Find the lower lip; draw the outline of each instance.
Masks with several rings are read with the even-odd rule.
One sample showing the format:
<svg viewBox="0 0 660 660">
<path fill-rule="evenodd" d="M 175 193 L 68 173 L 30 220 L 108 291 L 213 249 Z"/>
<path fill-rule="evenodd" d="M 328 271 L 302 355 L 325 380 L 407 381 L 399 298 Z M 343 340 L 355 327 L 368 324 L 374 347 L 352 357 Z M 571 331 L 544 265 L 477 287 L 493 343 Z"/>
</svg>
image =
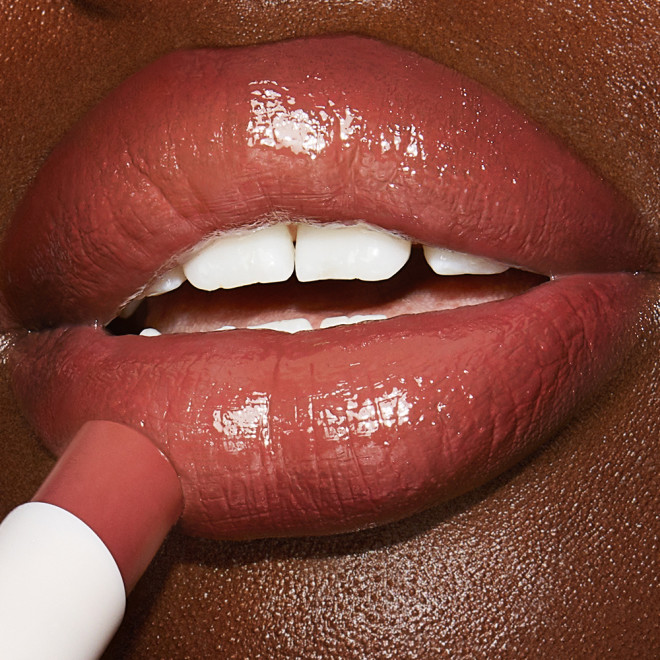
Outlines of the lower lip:
<svg viewBox="0 0 660 660">
<path fill-rule="evenodd" d="M 110 337 L 101 329 L 78 327 L 27 334 L 17 339 L 9 358 L 17 396 L 49 447 L 59 454 L 85 420 L 99 418 L 130 424 L 156 439 L 181 477 L 185 503 L 182 525 L 191 534 L 217 538 L 242 538 L 343 532 L 393 520 L 477 487 L 517 462 L 564 425 L 580 402 L 589 397 L 627 352 L 648 290 L 648 278 L 627 274 L 571 275 L 539 286 L 515 298 L 447 311 L 403 316 L 379 322 L 290 335 L 265 330 L 152 337 Z"/>
</svg>

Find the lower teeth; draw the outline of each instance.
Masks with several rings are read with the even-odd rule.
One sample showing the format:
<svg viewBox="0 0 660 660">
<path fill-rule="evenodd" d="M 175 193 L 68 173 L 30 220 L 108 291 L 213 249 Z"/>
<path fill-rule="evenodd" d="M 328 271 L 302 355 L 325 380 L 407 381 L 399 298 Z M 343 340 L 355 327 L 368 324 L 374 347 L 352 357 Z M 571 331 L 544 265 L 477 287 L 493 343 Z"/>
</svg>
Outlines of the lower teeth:
<svg viewBox="0 0 660 660">
<path fill-rule="evenodd" d="M 301 331 L 308 331 L 314 329 L 310 321 L 304 318 L 297 318 L 270 322 L 257 325 L 247 326 L 247 329 L 252 330 L 268 329 L 286 333 L 294 334 Z M 340 316 L 323 319 L 320 324 L 319 329 L 325 329 L 342 325 L 350 325 L 364 322 L 387 319 L 386 315 L 355 315 L 353 316 Z M 139 334 L 146 337 L 160 336 L 162 333 L 155 328 L 150 327 L 142 330 Z M 238 329 L 236 326 L 227 325 L 216 329 L 215 331 L 225 331 Z"/>
</svg>

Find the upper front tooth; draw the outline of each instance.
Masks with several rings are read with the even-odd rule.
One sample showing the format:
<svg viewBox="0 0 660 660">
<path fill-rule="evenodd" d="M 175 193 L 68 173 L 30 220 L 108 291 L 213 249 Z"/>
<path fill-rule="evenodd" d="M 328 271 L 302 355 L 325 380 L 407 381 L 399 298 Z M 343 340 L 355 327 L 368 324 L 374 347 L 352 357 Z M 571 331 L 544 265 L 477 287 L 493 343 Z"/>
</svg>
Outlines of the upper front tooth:
<svg viewBox="0 0 660 660">
<path fill-rule="evenodd" d="M 357 279 L 369 281 L 383 280 L 392 276 L 404 266 L 410 255 L 411 245 L 409 241 L 363 224 L 351 226 L 301 224 L 298 228 L 295 255 L 295 266 L 297 279 L 303 282 L 325 279 L 337 279 L 342 280 Z"/>
<path fill-rule="evenodd" d="M 443 275 L 480 274 L 486 275 L 500 273 L 506 271 L 509 267 L 502 263 L 492 259 L 476 256 L 439 247 L 424 246 L 423 249 L 426 260 L 432 269 L 436 274 Z"/>
<path fill-rule="evenodd" d="M 185 275 L 192 285 L 199 289 L 210 291 L 220 288 L 233 288 L 251 284 L 284 281 L 292 275 L 294 268 L 294 247 L 287 224 L 276 224 L 242 233 L 222 236 L 211 240 L 183 266 Z"/>
<path fill-rule="evenodd" d="M 147 296 L 157 296 L 174 290 L 180 286 L 186 279 L 182 266 L 176 266 L 159 277 L 145 290 L 144 295 Z"/>
</svg>

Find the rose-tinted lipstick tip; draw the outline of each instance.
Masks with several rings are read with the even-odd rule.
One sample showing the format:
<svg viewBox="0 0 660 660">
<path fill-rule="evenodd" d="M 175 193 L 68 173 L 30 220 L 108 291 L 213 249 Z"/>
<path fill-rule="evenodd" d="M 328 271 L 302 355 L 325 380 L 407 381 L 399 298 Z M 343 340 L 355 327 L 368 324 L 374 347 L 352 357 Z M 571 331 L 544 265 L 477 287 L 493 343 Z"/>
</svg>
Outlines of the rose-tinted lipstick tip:
<svg viewBox="0 0 660 660">
<path fill-rule="evenodd" d="M 126 597 L 146 568 L 182 511 L 183 499 L 177 473 L 162 453 L 142 434 L 128 427 L 109 421 L 87 422 L 74 438 L 31 502 L 13 510 L 0 526 L 0 656 L 15 658 L 93 658 L 101 654 L 123 618 Z"/>
<path fill-rule="evenodd" d="M 69 511 L 93 529 L 112 553 L 121 573 L 127 592 L 131 590 L 150 562 L 168 532 L 178 519 L 182 509 L 182 495 L 178 477 L 170 463 L 151 441 L 134 429 L 109 421 L 93 421 L 83 426 L 34 497 L 33 501 L 53 504 Z"/>
</svg>

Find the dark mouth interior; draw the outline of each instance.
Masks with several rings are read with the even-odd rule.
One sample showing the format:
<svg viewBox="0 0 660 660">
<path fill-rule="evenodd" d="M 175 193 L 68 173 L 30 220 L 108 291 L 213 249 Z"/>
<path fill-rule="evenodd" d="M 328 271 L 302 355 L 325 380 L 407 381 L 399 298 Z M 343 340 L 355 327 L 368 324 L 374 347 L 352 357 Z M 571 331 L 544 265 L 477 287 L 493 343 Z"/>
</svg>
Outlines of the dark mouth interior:
<svg viewBox="0 0 660 660">
<path fill-rule="evenodd" d="M 302 283 L 293 277 L 285 282 L 253 285 L 232 289 L 209 292 L 199 290 L 186 283 L 173 292 L 145 299 L 129 319 L 116 318 L 108 326 L 108 331 L 114 335 L 138 334 L 146 327 L 154 327 L 164 334 L 213 331 L 224 326 L 243 328 L 279 320 L 306 318 L 316 330 L 322 320 L 329 317 L 360 315 L 384 315 L 389 318 L 405 314 L 444 310 L 509 298 L 547 281 L 548 277 L 514 269 L 495 275 L 439 276 L 432 272 L 419 249 L 415 247 L 406 266 L 389 280 L 374 282 L 331 280 Z"/>
</svg>

